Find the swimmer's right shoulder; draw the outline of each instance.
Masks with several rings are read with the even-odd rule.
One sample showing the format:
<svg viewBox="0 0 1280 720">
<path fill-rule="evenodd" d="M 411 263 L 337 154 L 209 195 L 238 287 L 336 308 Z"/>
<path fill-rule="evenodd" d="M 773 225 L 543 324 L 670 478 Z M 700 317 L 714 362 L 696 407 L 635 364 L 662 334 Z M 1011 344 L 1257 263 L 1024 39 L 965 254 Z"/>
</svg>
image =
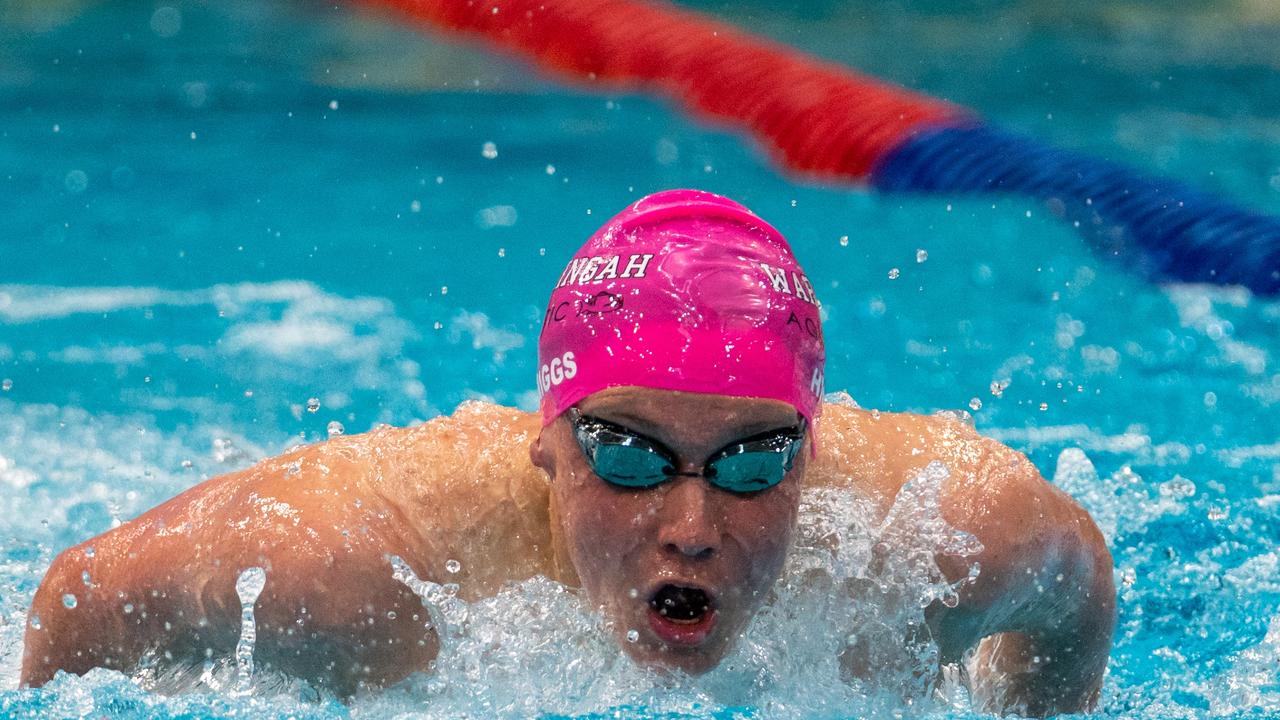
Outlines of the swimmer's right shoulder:
<svg viewBox="0 0 1280 720">
<path fill-rule="evenodd" d="M 509 580 L 548 573 L 551 543 L 547 476 L 529 460 L 529 447 L 540 431 L 540 416 L 485 402 L 464 402 L 452 415 L 438 417 L 411 428 L 383 429 L 368 434 L 368 451 L 378 455 L 376 492 L 389 501 L 431 548 L 431 556 L 458 560 L 469 569 L 467 586 L 481 593 L 492 585 L 492 591 Z"/>
</svg>

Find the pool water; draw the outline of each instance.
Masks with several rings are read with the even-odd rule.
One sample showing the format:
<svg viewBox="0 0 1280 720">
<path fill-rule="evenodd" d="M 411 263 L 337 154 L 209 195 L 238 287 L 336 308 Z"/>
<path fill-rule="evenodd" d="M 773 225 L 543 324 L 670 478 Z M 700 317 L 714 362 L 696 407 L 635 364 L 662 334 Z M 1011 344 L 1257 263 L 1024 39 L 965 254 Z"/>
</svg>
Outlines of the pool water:
<svg viewBox="0 0 1280 720">
<path fill-rule="evenodd" d="M 213 678 L 186 693 L 105 671 L 59 679 L 42 690 L 15 690 L 29 599 L 54 555 L 199 481 L 329 434 L 420 422 L 475 399 L 533 408 L 534 351 L 545 296 L 570 254 L 593 229 L 632 199 L 666 187 L 701 187 L 743 201 L 790 237 L 827 310 L 828 389 L 846 391 L 861 405 L 888 411 L 966 410 L 981 431 L 1015 446 L 1094 514 L 1111 542 L 1121 602 L 1101 717 L 1272 717 L 1280 703 L 1280 302 L 1230 288 L 1151 284 L 1096 254 L 1038 204 L 1014 198 L 881 196 L 780 174 L 749 141 L 684 116 L 663 100 L 566 88 L 512 60 L 454 40 L 407 31 L 379 13 L 307 2 L 10 2 L 0 9 L 0 508 L 0 714 L 11 716 L 233 717 L 438 717 L 598 713 L 626 717 L 971 716 L 959 688 L 906 705 L 867 687 L 839 687 L 825 654 L 829 621 L 868 622 L 797 587 L 808 561 L 833 577 L 861 577 L 866 562 L 799 551 L 774 603 L 739 649 L 734 669 L 686 686 L 646 674 L 601 640 L 598 617 L 554 584 L 530 582 L 464 611 L 453 660 L 437 674 L 343 705 L 276 677 L 243 697 Z M 1187 181 L 1280 214 L 1280 11 L 1268 1 L 1113 3 L 1065 10 L 1043 1 L 690 4 L 792 45 L 976 109 L 996 123 Z M 851 552 L 879 538 L 847 498 L 809 497 L 804 527 L 811 535 L 836 534 Z M 926 544 L 964 543 L 937 524 L 926 477 L 900 504 Z M 905 572 L 896 586 L 909 601 L 946 592 L 934 580 Z M 909 602 L 885 611 L 878 632 L 891 636 L 914 618 Z M 925 646 L 886 661 L 902 681 L 929 656 Z"/>
</svg>

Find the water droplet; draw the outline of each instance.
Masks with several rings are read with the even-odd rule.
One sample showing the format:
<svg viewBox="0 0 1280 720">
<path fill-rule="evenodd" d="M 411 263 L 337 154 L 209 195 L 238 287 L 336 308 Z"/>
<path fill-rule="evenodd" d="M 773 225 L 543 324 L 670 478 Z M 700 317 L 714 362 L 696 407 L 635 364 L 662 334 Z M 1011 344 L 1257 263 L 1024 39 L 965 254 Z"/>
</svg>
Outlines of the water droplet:
<svg viewBox="0 0 1280 720">
<path fill-rule="evenodd" d="M 843 247 L 847 247 L 849 243 L 849 238 L 846 234 L 839 237 L 839 244 Z"/>
<path fill-rule="evenodd" d="M 459 573 L 462 567 L 461 563 L 455 559 L 448 559 L 445 565 L 447 571 L 452 574 Z"/>
<path fill-rule="evenodd" d="M 330 421 L 327 426 L 327 433 L 330 438 L 344 434 L 345 430 L 344 426 L 338 421 Z"/>
<path fill-rule="evenodd" d="M 631 629 L 627 631 L 626 637 L 628 642 L 633 643 L 637 642 L 639 638 L 639 634 L 637 630 Z"/>
<path fill-rule="evenodd" d="M 150 27 L 155 34 L 165 38 L 172 37 L 179 33 L 182 27 L 182 14 L 178 9 L 170 6 L 162 6 L 154 11 L 150 19 Z"/>
<path fill-rule="evenodd" d="M 892 280 L 898 279 L 900 275 L 900 270 L 896 267 L 890 269 L 888 273 L 888 278 Z"/>
<path fill-rule="evenodd" d="M 498 156 L 498 152 L 496 144 L 492 142 L 485 142 L 482 147 L 482 156 L 487 159 L 494 159 Z"/>
<path fill-rule="evenodd" d="M 64 606 L 69 609 L 73 609 L 77 607 L 78 603 L 76 596 L 70 593 L 67 593 L 62 596 L 62 602 Z"/>
<path fill-rule="evenodd" d="M 971 410 L 976 411 L 980 410 L 982 407 L 982 402 L 979 397 L 974 397 L 970 399 L 969 404 L 968 404 Z"/>
<path fill-rule="evenodd" d="M 6 378 L 0 381 L 0 390 L 7 392 L 11 390 L 13 386 L 13 380 Z"/>
<path fill-rule="evenodd" d="M 319 398 L 312 397 L 307 400 L 306 405 L 306 410 L 311 413 L 315 413 L 320 409 L 321 405 Z"/>
<path fill-rule="evenodd" d="M 917 249 L 915 257 L 917 263 L 924 263 L 928 258 L 928 252 L 924 249 Z"/>
</svg>

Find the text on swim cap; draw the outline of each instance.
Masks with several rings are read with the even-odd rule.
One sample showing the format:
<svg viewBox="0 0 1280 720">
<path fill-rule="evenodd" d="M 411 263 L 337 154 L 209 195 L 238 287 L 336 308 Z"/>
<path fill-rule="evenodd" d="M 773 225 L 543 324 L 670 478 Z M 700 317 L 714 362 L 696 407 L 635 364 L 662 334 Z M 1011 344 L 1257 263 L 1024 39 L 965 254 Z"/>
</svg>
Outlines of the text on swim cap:
<svg viewBox="0 0 1280 720">
<path fill-rule="evenodd" d="M 538 373 L 537 383 L 540 394 L 546 394 L 552 387 L 557 386 L 566 380 L 572 379 L 576 374 L 578 369 L 573 351 L 567 351 L 562 356 L 551 359 L 548 363 L 543 364 Z"/>
<path fill-rule="evenodd" d="M 556 285 L 556 289 L 573 284 L 584 285 L 590 283 L 597 284 L 609 279 L 626 278 L 643 278 L 653 254 L 633 254 L 628 257 L 620 274 L 619 272 L 622 256 L 616 255 L 608 255 L 574 258 L 565 270 Z"/>
<path fill-rule="evenodd" d="M 771 283 L 774 290 L 781 293 L 794 296 L 815 305 L 820 306 L 811 283 L 803 273 L 773 267 L 760 261 L 760 266 Z M 790 284 L 788 280 L 788 273 L 790 277 Z"/>
<path fill-rule="evenodd" d="M 810 392 L 821 399 L 824 388 L 824 375 L 820 366 L 813 369 L 810 386 Z"/>
</svg>

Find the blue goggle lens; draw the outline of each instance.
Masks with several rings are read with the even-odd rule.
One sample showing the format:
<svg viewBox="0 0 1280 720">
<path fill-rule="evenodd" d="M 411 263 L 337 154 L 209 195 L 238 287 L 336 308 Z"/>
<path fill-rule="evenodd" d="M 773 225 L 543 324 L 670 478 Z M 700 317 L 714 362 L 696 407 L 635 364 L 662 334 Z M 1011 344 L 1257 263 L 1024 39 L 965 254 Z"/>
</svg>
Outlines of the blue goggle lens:
<svg viewBox="0 0 1280 720">
<path fill-rule="evenodd" d="M 576 438 L 593 472 L 605 481 L 618 486 L 637 489 L 654 487 L 676 476 L 673 454 L 659 443 L 612 423 L 580 414 L 574 407 L 569 410 Z M 795 427 L 763 434 L 735 442 L 715 453 L 700 474 L 714 486 L 736 493 L 749 493 L 763 490 L 778 484 L 792 467 L 803 441 L 805 427 L 803 421 Z"/>
</svg>

